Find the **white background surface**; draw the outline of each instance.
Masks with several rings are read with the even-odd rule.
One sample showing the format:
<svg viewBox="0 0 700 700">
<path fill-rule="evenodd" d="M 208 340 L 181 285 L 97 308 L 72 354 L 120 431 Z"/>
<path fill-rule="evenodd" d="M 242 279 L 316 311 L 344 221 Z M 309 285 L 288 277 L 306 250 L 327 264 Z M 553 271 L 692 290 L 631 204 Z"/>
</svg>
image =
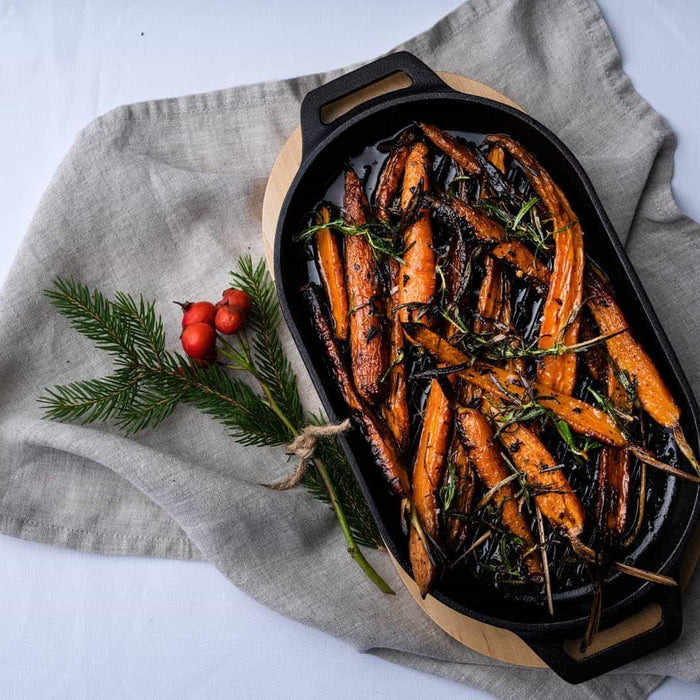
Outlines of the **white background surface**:
<svg viewBox="0 0 700 700">
<path fill-rule="evenodd" d="M 350 647 L 266 610 L 237 591 L 210 564 L 88 555 L 0 537 L 0 698 L 62 698 L 351 698 L 486 697 L 474 690 L 355 653 Z M 0 0 L 0 280 L 4 280 L 15 252 L 47 182 L 77 131 L 93 118 L 119 104 L 190 93 L 329 69 L 375 56 L 428 27 L 459 3 L 454 0 L 352 0 L 283 0 L 231 1 L 163 0 L 93 1 Z M 669 120 L 679 137 L 674 190 L 685 212 L 700 219 L 700 176 L 695 165 L 700 159 L 700 40 L 700 4 L 695 0 L 600 0 L 623 56 L 624 66 L 639 91 Z M 668 681 L 654 698 L 700 698 L 700 687 Z"/>
</svg>

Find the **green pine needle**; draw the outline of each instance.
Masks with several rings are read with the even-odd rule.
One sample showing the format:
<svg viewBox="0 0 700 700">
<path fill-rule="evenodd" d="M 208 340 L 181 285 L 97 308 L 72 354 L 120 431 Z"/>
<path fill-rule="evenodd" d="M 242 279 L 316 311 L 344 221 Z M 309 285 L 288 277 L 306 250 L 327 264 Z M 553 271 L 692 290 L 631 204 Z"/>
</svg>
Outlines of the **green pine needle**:
<svg viewBox="0 0 700 700">
<path fill-rule="evenodd" d="M 231 273 L 234 284 L 248 293 L 253 301 L 248 325 L 252 341 L 245 332 L 238 335 L 234 344 L 221 349 L 224 355 L 235 361 L 235 368 L 245 372 L 264 389 L 259 394 L 242 376 L 216 364 L 200 367 L 177 353 L 167 352 L 163 324 L 155 309 L 155 303 L 120 292 L 111 300 L 101 293 L 71 279 L 57 278 L 45 295 L 58 312 L 69 320 L 74 329 L 111 355 L 116 365 L 114 373 L 107 377 L 80 381 L 50 389 L 39 398 L 47 418 L 84 424 L 111 420 L 127 434 L 156 427 L 170 416 L 179 404 L 190 404 L 223 424 L 237 443 L 253 446 L 280 446 L 288 444 L 308 423 L 320 424 L 324 422 L 321 416 L 307 416 L 302 407 L 295 374 L 283 348 L 279 334 L 280 312 L 274 285 L 262 260 L 255 265 L 249 255 L 239 259 L 238 270 Z M 326 467 L 353 535 L 359 544 L 377 548 L 381 539 L 350 467 L 336 439 L 327 438 L 320 441 L 316 454 Z M 328 494 L 316 470 L 306 472 L 303 484 L 316 499 L 329 503 Z"/>
</svg>

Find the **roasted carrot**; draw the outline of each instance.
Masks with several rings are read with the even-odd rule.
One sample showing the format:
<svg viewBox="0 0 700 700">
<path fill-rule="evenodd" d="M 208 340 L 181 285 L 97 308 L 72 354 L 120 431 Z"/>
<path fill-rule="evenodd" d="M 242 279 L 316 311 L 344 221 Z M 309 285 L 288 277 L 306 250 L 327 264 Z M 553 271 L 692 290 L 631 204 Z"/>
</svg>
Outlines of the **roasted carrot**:
<svg viewBox="0 0 700 700">
<path fill-rule="evenodd" d="M 493 244 L 505 241 L 506 237 L 503 226 L 491 218 L 487 214 L 461 199 L 438 199 L 434 198 L 429 202 L 438 216 L 448 221 L 461 220 L 468 224 L 475 238 L 482 242 Z"/>
<path fill-rule="evenodd" d="M 459 434 L 481 480 L 488 490 L 496 489 L 493 495 L 493 503 L 500 512 L 502 525 L 522 541 L 521 552 L 527 554 L 525 561 L 530 575 L 540 579 L 542 575 L 542 563 L 530 526 L 522 512 L 516 496 L 516 490 L 512 482 L 503 483 L 512 474 L 494 444 L 494 432 L 488 421 L 478 410 L 469 408 L 459 408 L 456 419 Z"/>
<path fill-rule="evenodd" d="M 399 304 L 398 297 L 399 263 L 392 257 L 389 262 L 390 287 L 386 310 L 390 326 L 389 341 L 389 371 L 386 381 L 388 385 L 387 395 L 382 405 L 382 414 L 403 454 L 410 443 L 410 416 L 407 397 L 406 366 L 403 358 L 404 346 L 404 339 L 400 316 L 396 309 Z M 406 130 L 400 136 L 398 142 L 389 155 L 379 177 L 374 201 L 377 218 L 382 221 L 390 221 L 390 206 L 399 189 L 410 150 L 415 139 L 412 130 Z"/>
<path fill-rule="evenodd" d="M 505 174 L 505 150 L 499 146 L 494 146 L 490 148 L 487 158 L 501 173 Z"/>
<path fill-rule="evenodd" d="M 603 381 L 607 375 L 608 367 L 608 362 L 603 349 L 602 345 L 594 345 L 583 353 L 583 358 L 590 374 L 596 381 Z M 581 342 L 591 341 L 599 337 L 596 329 L 594 328 L 590 315 L 584 315 L 581 320 L 580 335 Z"/>
<path fill-rule="evenodd" d="M 390 221 L 390 208 L 398 190 L 403 177 L 407 160 L 415 139 L 412 130 L 405 130 L 400 136 L 396 145 L 392 150 L 387 158 L 380 174 L 374 198 L 374 207 L 377 218 L 381 221 Z"/>
<path fill-rule="evenodd" d="M 382 404 L 382 414 L 391 431 L 402 454 L 405 454 L 410 443 L 410 414 L 408 405 L 406 367 L 404 356 L 404 346 L 405 342 L 403 329 L 398 313 L 394 311 L 397 301 L 397 297 L 399 266 L 393 259 L 390 263 L 390 272 L 392 289 L 389 294 L 387 305 L 387 312 L 390 324 L 390 340 L 389 357 L 390 367 L 386 381 L 388 385 L 387 395 Z"/>
<path fill-rule="evenodd" d="M 452 415 L 450 405 L 437 380 L 432 380 L 424 412 L 424 417 L 420 439 L 413 466 L 412 479 L 413 504 L 425 532 L 431 540 L 437 540 L 439 527 L 438 514 L 438 493 L 446 463 Z M 425 549 L 425 543 L 413 527 L 410 534 L 409 549 L 414 578 L 419 587 L 421 595 L 425 596 L 435 578 L 436 570 Z"/>
<path fill-rule="evenodd" d="M 451 472 L 446 469 L 443 479 L 444 486 L 448 478 L 454 479 L 454 496 L 445 515 L 445 536 L 447 545 L 452 551 L 456 551 L 464 544 L 469 530 L 468 523 L 463 516 L 467 515 L 471 510 L 475 488 L 475 479 L 474 470 L 470 459 L 458 435 L 454 429 L 450 446 L 448 463 L 451 467 Z"/>
<path fill-rule="evenodd" d="M 490 251 L 493 257 L 514 268 L 516 277 L 526 279 L 542 290 L 548 289 L 551 277 L 551 273 L 546 264 L 534 256 L 524 244 L 518 241 L 507 241 L 495 245 Z"/>
<path fill-rule="evenodd" d="M 630 469 L 630 460 L 629 451 L 625 448 L 604 446 L 600 453 L 598 473 L 598 487 L 597 514 L 599 523 L 603 526 L 613 543 L 617 542 L 623 533 L 625 526 L 629 491 Z M 610 365 L 607 369 L 607 388 L 608 396 L 613 404 L 623 412 L 630 413 L 633 407 L 628 394 L 617 378 L 616 372 Z"/>
<path fill-rule="evenodd" d="M 349 308 L 342 257 L 336 237 L 329 228 L 322 228 L 316 234 L 317 256 L 320 274 L 328 299 L 334 325 L 335 337 L 340 340 L 347 340 L 349 321 Z M 323 206 L 319 212 L 322 223 L 327 224 L 330 220 L 330 212 L 327 206 Z"/>
<path fill-rule="evenodd" d="M 435 357 L 439 363 L 455 368 L 453 373 L 493 396 L 507 403 L 528 401 L 533 396 L 538 404 L 566 422 L 575 432 L 592 437 L 606 444 L 622 446 L 626 444 L 626 438 L 608 414 L 579 399 L 554 391 L 535 382 L 526 387 L 521 378 L 508 370 L 484 363 L 472 363 L 468 357 L 438 334 L 419 324 L 404 324 L 404 331 L 410 341 L 421 346 Z"/>
<path fill-rule="evenodd" d="M 381 399 L 385 389 L 382 379 L 388 368 L 388 349 L 385 335 L 384 301 L 376 262 L 370 245 L 361 235 L 349 235 L 345 241 L 345 266 L 350 308 L 350 346 L 352 375 L 358 392 L 365 401 L 372 404 Z M 358 226 L 366 223 L 367 202 L 361 182 L 355 172 L 348 168 L 346 172 L 344 203 L 345 215 L 349 223 Z"/>
<path fill-rule="evenodd" d="M 606 344 L 609 355 L 618 370 L 625 372 L 636 388 L 637 396 L 642 406 L 657 423 L 673 431 L 678 446 L 695 469 L 700 475 L 700 465 L 680 426 L 680 410 L 672 395 L 650 357 L 629 331 L 627 322 L 614 297 L 596 274 L 589 272 L 586 276 L 586 292 L 589 297 L 588 306 L 602 335 L 617 334 L 607 340 Z"/>
<path fill-rule="evenodd" d="M 483 333 L 493 329 L 495 324 L 504 323 L 503 316 L 509 316 L 509 311 L 506 307 L 507 298 L 504 292 L 504 285 L 506 281 L 497 262 L 490 256 L 486 256 L 484 261 L 485 269 L 485 274 L 480 288 L 477 305 L 478 316 L 474 323 L 474 332 Z"/>
<path fill-rule="evenodd" d="M 533 188 L 551 215 L 554 229 L 555 253 L 549 290 L 543 308 L 539 342 L 539 348 L 546 349 L 560 344 L 571 345 L 577 342 L 581 301 L 583 297 L 583 279 L 585 260 L 582 229 L 565 195 L 535 158 L 518 143 L 509 137 L 501 135 L 488 136 L 486 142 L 501 146 L 524 165 Z M 564 394 L 572 394 L 576 380 L 577 358 L 572 353 L 544 356 L 537 372 L 538 381 Z"/>
<path fill-rule="evenodd" d="M 416 220 L 408 226 L 404 234 L 404 265 L 400 268 L 398 283 L 399 314 L 402 322 L 410 319 L 420 320 L 426 312 L 426 305 L 432 301 L 436 289 L 435 268 L 435 253 L 433 247 L 432 224 L 430 210 L 422 207 L 418 213 Z M 406 162 L 401 199 L 402 210 L 407 210 L 412 203 L 415 196 L 428 191 L 430 163 L 427 146 L 420 141 L 412 147 Z"/>
<path fill-rule="evenodd" d="M 307 303 L 311 318 L 312 324 L 323 347 L 327 361 L 353 419 L 362 429 L 369 443 L 375 462 L 381 470 L 392 492 L 403 499 L 410 495 L 410 484 L 408 475 L 400 457 L 396 444 L 384 425 L 364 402 L 356 390 L 345 363 L 341 355 L 330 324 L 323 310 L 320 298 L 320 290 L 316 285 L 308 284 L 303 287 L 301 292 Z"/>
<path fill-rule="evenodd" d="M 576 537 L 582 532 L 585 521 L 585 512 L 581 503 L 563 472 L 557 468 L 557 462 L 534 432 L 524 425 L 516 423 L 504 429 L 500 434 L 499 439 L 506 448 L 514 465 L 525 477 L 527 482 L 533 490 L 535 503 L 553 527 L 564 531 L 568 537 Z M 491 408 L 492 414 L 497 410 Z"/>
<path fill-rule="evenodd" d="M 419 122 L 418 126 L 429 140 L 440 150 L 447 154 L 452 160 L 471 174 L 477 175 L 481 173 L 481 168 L 476 156 L 475 149 L 465 144 L 461 143 L 455 138 L 435 127 L 421 122 Z"/>
</svg>

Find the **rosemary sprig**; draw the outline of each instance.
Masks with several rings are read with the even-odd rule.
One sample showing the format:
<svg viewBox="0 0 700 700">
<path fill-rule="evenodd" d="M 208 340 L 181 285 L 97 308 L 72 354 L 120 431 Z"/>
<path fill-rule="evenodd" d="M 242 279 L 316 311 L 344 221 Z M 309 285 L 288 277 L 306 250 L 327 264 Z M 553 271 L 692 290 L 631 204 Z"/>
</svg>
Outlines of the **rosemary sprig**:
<svg viewBox="0 0 700 700">
<path fill-rule="evenodd" d="M 39 399 L 47 418 L 84 423 L 112 420 L 128 434 L 160 425 L 180 404 L 190 404 L 224 424 L 236 442 L 247 445 L 272 446 L 286 445 L 308 424 L 321 424 L 324 418 L 304 413 L 299 395 L 296 378 L 284 350 L 277 330 L 280 314 L 275 289 L 262 260 L 255 265 L 249 255 L 239 259 L 238 271 L 231 273 L 235 284 L 252 296 L 249 331 L 239 334 L 233 343 L 224 342 L 220 352 L 229 362 L 200 367 L 182 356 L 166 350 L 163 323 L 155 311 L 155 304 L 118 292 L 113 300 L 74 280 L 58 278 L 45 294 L 59 313 L 68 318 L 74 328 L 112 356 L 117 367 L 108 377 L 79 381 L 50 389 Z M 319 443 L 314 461 L 316 468 L 308 470 L 302 482 L 313 496 L 333 506 L 351 555 L 375 584 L 386 592 L 393 592 L 368 563 L 357 546 L 380 547 L 381 540 L 352 472 L 336 440 L 324 437 Z M 238 373 L 254 379 L 262 393 L 258 393 Z"/>
<path fill-rule="evenodd" d="M 345 236 L 359 236 L 365 238 L 372 250 L 375 258 L 380 259 L 392 258 L 403 264 L 403 257 L 405 249 L 395 227 L 386 221 L 373 220 L 361 225 L 348 224 L 341 217 L 327 223 L 310 225 L 296 236 L 295 240 L 304 243 L 310 243 L 318 231 L 327 228 L 335 231 Z"/>
</svg>

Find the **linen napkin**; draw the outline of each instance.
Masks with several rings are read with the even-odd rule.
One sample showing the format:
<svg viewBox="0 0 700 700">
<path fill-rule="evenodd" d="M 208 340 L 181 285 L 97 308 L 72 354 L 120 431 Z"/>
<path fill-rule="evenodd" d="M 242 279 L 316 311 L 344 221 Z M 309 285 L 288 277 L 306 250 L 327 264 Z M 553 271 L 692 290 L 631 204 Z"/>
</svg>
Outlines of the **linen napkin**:
<svg viewBox="0 0 700 700">
<path fill-rule="evenodd" d="M 275 494 L 256 485 L 277 478 L 288 470 L 282 450 L 237 447 L 222 427 L 193 410 L 181 409 L 158 430 L 128 439 L 105 425 L 80 426 L 43 421 L 36 399 L 46 386 L 108 373 L 110 361 L 82 339 L 44 301 L 41 293 L 55 274 L 70 275 L 107 292 L 122 290 L 157 298 L 174 348 L 180 316 L 171 299 L 211 297 L 227 285 L 227 272 L 238 254 L 263 255 L 260 223 L 263 188 L 277 152 L 296 125 L 300 101 L 307 91 L 341 73 L 337 72 L 122 107 L 98 119 L 82 131 L 48 187 L 0 297 L 0 445 L 0 533 L 85 551 L 211 560 L 237 587 L 280 613 L 333 634 L 385 659 L 454 679 L 503 697 L 644 698 L 667 674 L 698 681 L 700 654 L 700 585 L 696 578 L 685 593 L 685 633 L 679 642 L 613 674 L 573 688 L 548 671 L 514 668 L 492 661 L 458 644 L 427 619 L 403 589 L 386 555 L 370 553 L 369 558 L 399 594 L 389 598 L 376 591 L 347 556 L 332 513 L 301 490 Z M 507 94 L 564 139 L 586 168 L 640 275 L 696 392 L 700 386 L 700 357 L 693 349 L 700 332 L 700 315 L 689 302 L 700 298 L 698 227 L 676 208 L 670 189 L 674 140 L 668 126 L 631 87 L 606 26 L 593 0 L 470 0 L 428 31 L 403 45 L 436 69 L 468 75 Z M 317 399 L 297 360 L 303 396 L 312 408 Z M 21 331 L 28 317 L 35 331 L 30 335 Z"/>
</svg>

